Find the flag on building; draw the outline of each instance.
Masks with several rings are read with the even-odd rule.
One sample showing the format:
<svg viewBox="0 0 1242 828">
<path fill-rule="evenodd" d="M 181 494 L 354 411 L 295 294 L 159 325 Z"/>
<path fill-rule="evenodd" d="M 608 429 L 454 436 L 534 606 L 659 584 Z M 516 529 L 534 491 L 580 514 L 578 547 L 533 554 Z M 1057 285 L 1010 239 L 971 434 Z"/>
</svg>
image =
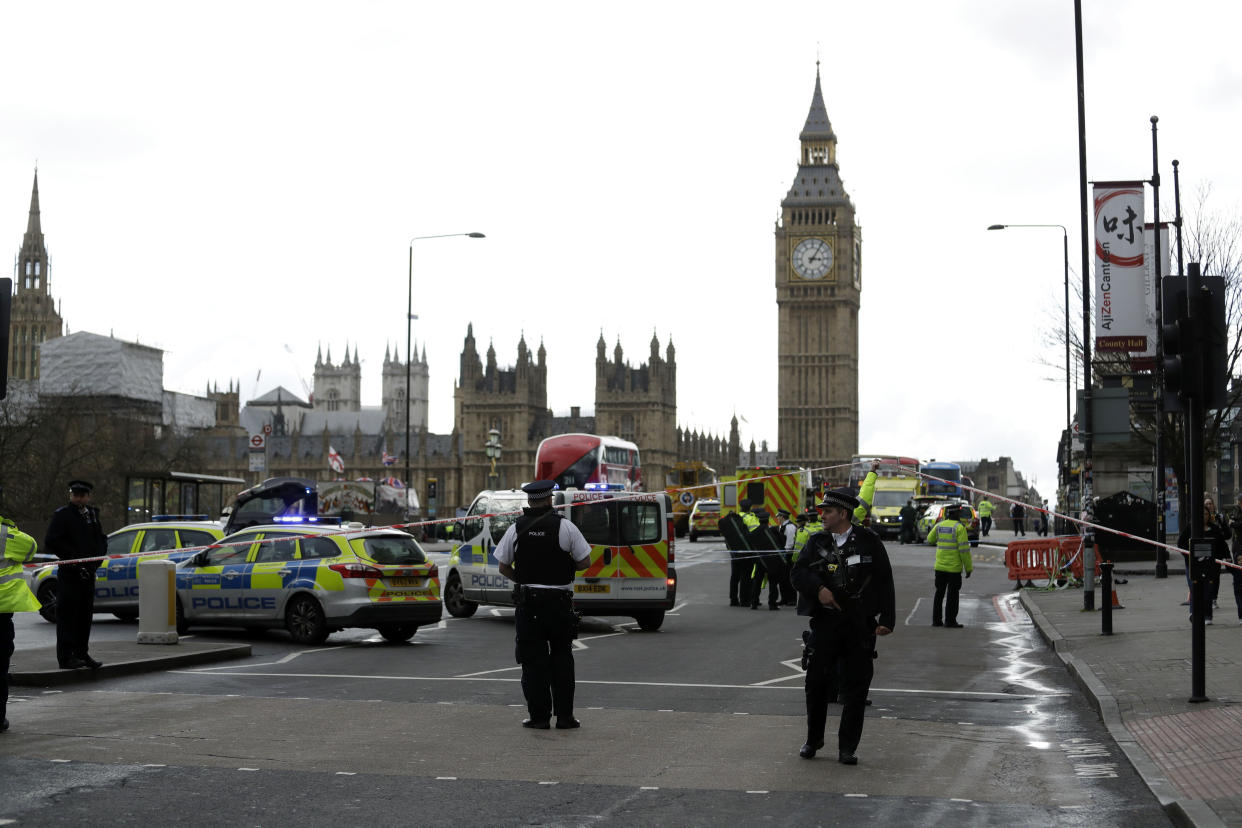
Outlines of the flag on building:
<svg viewBox="0 0 1242 828">
<path fill-rule="evenodd" d="M 334 447 L 329 446 L 329 454 L 328 456 L 330 469 L 339 474 L 343 473 L 345 469 L 343 461 L 341 457 Z"/>
<path fill-rule="evenodd" d="M 382 453 L 382 464 L 386 467 L 393 466 L 398 459 L 384 450 Z"/>
</svg>

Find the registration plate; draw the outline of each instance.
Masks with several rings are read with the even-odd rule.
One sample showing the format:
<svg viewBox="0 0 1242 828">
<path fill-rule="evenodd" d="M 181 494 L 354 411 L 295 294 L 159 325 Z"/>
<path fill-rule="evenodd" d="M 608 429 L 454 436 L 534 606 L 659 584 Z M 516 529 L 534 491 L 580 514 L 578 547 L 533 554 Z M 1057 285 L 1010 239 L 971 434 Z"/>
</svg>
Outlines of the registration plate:
<svg viewBox="0 0 1242 828">
<path fill-rule="evenodd" d="M 575 593 L 593 593 L 597 594 L 610 592 L 610 585 L 606 584 L 574 584 Z"/>
<path fill-rule="evenodd" d="M 424 583 L 424 578 L 416 577 L 392 577 L 385 580 L 390 586 L 401 587 L 421 587 Z"/>
</svg>

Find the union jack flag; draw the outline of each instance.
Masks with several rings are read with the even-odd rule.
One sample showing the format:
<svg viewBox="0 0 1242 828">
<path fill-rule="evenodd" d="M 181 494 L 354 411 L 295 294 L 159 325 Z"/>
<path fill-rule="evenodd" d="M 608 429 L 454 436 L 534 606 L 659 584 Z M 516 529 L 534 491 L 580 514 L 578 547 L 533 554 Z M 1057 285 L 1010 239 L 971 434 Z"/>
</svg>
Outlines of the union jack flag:
<svg viewBox="0 0 1242 828">
<path fill-rule="evenodd" d="M 382 454 L 382 464 L 386 467 L 392 466 L 397 462 L 397 458 L 389 453 L 385 450 Z"/>
</svg>

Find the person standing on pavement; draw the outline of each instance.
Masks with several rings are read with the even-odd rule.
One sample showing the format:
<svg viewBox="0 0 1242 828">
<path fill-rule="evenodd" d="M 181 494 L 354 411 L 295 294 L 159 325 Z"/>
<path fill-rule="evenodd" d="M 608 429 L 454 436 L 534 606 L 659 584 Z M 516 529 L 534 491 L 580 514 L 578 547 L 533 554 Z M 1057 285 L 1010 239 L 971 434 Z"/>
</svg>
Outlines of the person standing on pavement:
<svg viewBox="0 0 1242 828">
<path fill-rule="evenodd" d="M 12 520 L 0 517 L 0 733 L 10 729 L 7 718 L 8 680 L 11 657 L 14 651 L 15 630 L 12 615 L 17 612 L 31 612 L 40 610 L 40 603 L 29 588 L 23 576 L 23 566 L 32 560 L 37 548 L 37 542 L 29 535 L 20 531 Z"/>
<path fill-rule="evenodd" d="M 995 507 L 985 496 L 978 504 L 978 508 L 981 524 L 981 534 L 984 538 L 988 536 L 992 525 L 992 517 Z"/>
<path fill-rule="evenodd" d="M 1205 498 L 1203 503 L 1204 539 L 1211 542 L 1213 562 L 1209 568 L 1205 568 L 1204 601 L 1203 616 L 1207 625 L 1213 624 L 1213 612 L 1219 587 L 1220 566 L 1215 561 L 1230 559 L 1229 542 L 1232 532 L 1222 517 L 1216 512 L 1211 498 Z M 1190 551 L 1191 527 L 1188 523 L 1179 535 L 1178 544 L 1179 548 Z M 1191 583 L 1191 558 L 1187 557 L 1186 573 L 1188 587 Z M 1194 608 L 1192 602 L 1190 617 L 1193 618 Z M 1195 591 L 1191 588 L 1191 601 Z"/>
<path fill-rule="evenodd" d="M 934 566 L 934 581 L 935 585 L 932 627 L 961 628 L 965 626 L 957 622 L 959 598 L 963 577 L 969 578 L 973 570 L 968 533 L 962 519 L 969 516 L 969 507 L 964 506 L 934 525 L 928 538 L 935 543 L 937 548 Z"/>
<path fill-rule="evenodd" d="M 1013 523 L 1013 531 L 1015 536 L 1020 535 L 1025 537 L 1025 506 L 1020 502 L 1016 502 L 1011 506 L 1010 513 Z"/>
<path fill-rule="evenodd" d="M 905 505 L 900 509 L 900 522 L 901 520 L 899 542 L 901 544 L 914 543 L 916 538 L 916 524 L 918 516 L 918 511 L 915 507 L 913 499 L 909 499 Z"/>
<path fill-rule="evenodd" d="M 553 481 L 533 481 L 522 488 L 530 504 L 506 531 L 494 552 L 500 573 L 514 582 L 517 657 L 522 667 L 522 686 L 529 717 L 521 723 L 526 728 L 549 729 L 551 716 L 556 713 L 556 729 L 571 729 L 581 726 L 573 714 L 575 682 L 572 642 L 576 636 L 577 618 L 573 608 L 573 581 L 577 572 L 590 566 L 590 547 L 579 528 L 552 507 Z"/>
<path fill-rule="evenodd" d="M 730 606 L 749 606 L 751 574 L 754 562 L 752 553 L 745 549 L 738 550 L 730 549 L 730 573 L 729 590 Z M 738 516 L 748 532 L 759 525 L 751 509 L 751 502 L 747 499 L 741 499 L 739 503 Z"/>
<path fill-rule="evenodd" d="M 845 661 L 840 690 L 844 706 L 838 731 L 838 761 L 849 766 L 858 764 L 856 753 L 863 729 L 865 702 L 873 674 L 876 637 L 891 634 L 895 623 L 895 592 L 890 561 L 882 542 L 871 530 L 853 524 L 850 517 L 860 503 L 849 488 L 827 491 L 821 506 L 825 530 L 810 537 L 793 570 L 792 581 L 799 594 L 798 614 L 810 617 L 810 634 L 805 638 L 810 651 L 806 671 L 807 740 L 798 755 L 809 760 L 823 747 L 827 715 L 829 677 L 839 656 Z"/>
<path fill-rule="evenodd" d="M 1231 554 L 1233 563 L 1237 566 L 1242 566 L 1242 495 L 1239 495 L 1230 524 L 1232 539 Z M 1235 568 L 1230 570 L 1232 576 L 1234 597 L 1238 613 L 1238 623 L 1242 626 L 1242 569 Z"/>
<path fill-rule="evenodd" d="M 53 515 L 45 536 L 44 548 L 62 561 L 58 566 L 56 613 L 57 617 L 57 660 L 61 669 L 98 668 L 103 664 L 89 655 L 89 644 L 93 612 L 95 573 L 100 564 L 99 560 L 77 563 L 65 563 L 78 559 L 101 558 L 106 555 L 106 539 L 101 526 L 99 508 L 90 505 L 93 485 L 81 479 L 69 482 L 70 503 L 57 509 Z"/>
<path fill-rule="evenodd" d="M 768 610 L 779 611 L 779 594 L 780 584 L 786 575 L 780 552 L 770 526 L 768 512 L 762 507 L 755 510 L 754 514 L 759 525 L 749 533 L 748 538 L 752 551 L 753 568 L 749 593 L 751 600 L 750 606 L 753 611 L 759 609 L 762 590 L 766 578 L 768 590 Z"/>
</svg>

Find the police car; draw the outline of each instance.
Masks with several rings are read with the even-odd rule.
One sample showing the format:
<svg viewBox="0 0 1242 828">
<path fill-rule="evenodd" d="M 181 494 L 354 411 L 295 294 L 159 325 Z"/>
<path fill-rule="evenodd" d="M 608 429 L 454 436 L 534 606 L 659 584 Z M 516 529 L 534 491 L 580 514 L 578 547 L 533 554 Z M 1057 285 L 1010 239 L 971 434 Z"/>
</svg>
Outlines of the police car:
<svg viewBox="0 0 1242 828">
<path fill-rule="evenodd" d="M 138 589 L 137 568 L 140 560 L 165 558 L 179 560 L 189 556 L 194 551 L 165 554 L 136 554 L 203 546 L 213 543 L 224 535 L 221 525 L 202 516 L 160 515 L 151 522 L 132 524 L 110 534 L 107 541 L 107 553 L 111 559 L 102 563 L 96 571 L 94 608 L 96 612 L 110 612 L 122 620 L 132 620 L 138 618 Z M 46 565 L 28 571 L 28 584 L 41 603 L 40 615 L 51 624 L 56 622 L 56 600 L 58 588 L 58 569 L 56 565 Z"/>
<path fill-rule="evenodd" d="M 571 489 L 553 492 L 553 506 L 580 529 L 591 548 L 590 564 L 573 581 L 575 609 L 594 616 L 632 616 L 643 630 L 656 631 L 662 624 L 665 612 L 674 606 L 676 595 L 674 543 L 675 535 L 670 497 L 665 493 L 623 492 L 621 485 L 591 484 L 584 490 Z M 488 490 L 477 495 L 463 520 L 460 542 L 452 549 L 444 578 L 444 604 L 451 616 L 463 618 L 473 615 L 480 604 L 512 606 L 512 581 L 500 574 L 494 551 L 508 527 L 514 523 L 528 501 L 522 490 Z"/>
<path fill-rule="evenodd" d="M 366 528 L 359 524 L 330 526 L 330 519 L 299 517 L 278 524 L 254 526 L 238 532 L 178 563 L 176 574 L 176 613 L 178 633 L 198 625 L 241 626 L 249 629 L 286 628 L 296 643 L 320 645 L 333 632 L 348 628 L 375 628 L 387 641 L 406 641 L 415 634 L 419 626 L 438 623 L 443 616 L 438 569 L 412 535 L 386 527 Z"/>
</svg>

